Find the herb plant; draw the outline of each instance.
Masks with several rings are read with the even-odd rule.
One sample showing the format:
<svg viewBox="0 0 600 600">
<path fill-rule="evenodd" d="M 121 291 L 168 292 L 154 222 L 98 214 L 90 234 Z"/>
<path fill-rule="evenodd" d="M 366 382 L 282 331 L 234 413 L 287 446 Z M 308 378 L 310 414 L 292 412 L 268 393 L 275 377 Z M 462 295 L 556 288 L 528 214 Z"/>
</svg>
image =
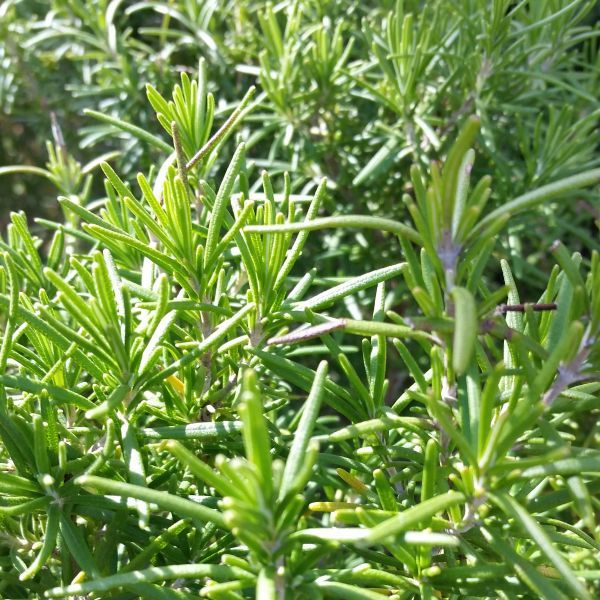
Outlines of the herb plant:
<svg viewBox="0 0 600 600">
<path fill-rule="evenodd" d="M 594 598 L 600 594 L 599 415 L 600 251 L 593 220 L 600 177 L 594 145 L 586 142 L 595 125 L 594 67 L 580 60 L 595 45 L 593 30 L 581 24 L 594 3 L 460 2 L 406 2 L 367 11 L 350 2 L 323 8 L 314 3 L 228 3 L 223 11 L 191 2 L 141 2 L 124 9 L 130 18 L 161 14 L 142 30 L 177 55 L 180 46 L 205 44 L 206 54 L 169 87 L 147 80 L 147 102 L 156 120 L 133 121 L 111 101 L 87 114 L 105 127 L 94 143 L 116 136 L 129 147 L 103 152 L 82 167 L 56 123 L 46 166 L 6 166 L 0 174 L 40 175 L 57 189 L 61 216 L 29 224 L 23 212 L 12 212 L 0 245 L 0 596 L 8 598 L 231 599 Z M 149 52 L 114 26 L 119 1 L 85 14 L 86 28 L 114 44 L 81 56 L 92 63 L 109 50 L 123 62 L 84 90 L 109 98 L 133 51 Z M 49 30 L 30 40 L 30 47 L 72 37 L 92 46 L 92 34 L 80 28 L 85 2 L 59 2 Z M 238 100 L 223 104 L 208 73 L 230 60 L 259 87 L 222 84 Z M 499 83 L 515 63 L 534 67 L 560 60 L 563 78 L 535 76 L 523 68 L 509 86 Z M 141 105 L 140 80 L 134 80 L 126 102 Z M 256 18 L 256 28 L 232 32 L 227 16 L 243 24 Z M 547 97 L 549 119 L 528 112 Z M 449 9 L 447 21 L 436 12 L 438 4 Z M 491 71 L 474 78 L 483 61 Z M 569 97 L 571 109 L 553 109 Z M 8 1 L 3 14 L 20 8 Z"/>
</svg>

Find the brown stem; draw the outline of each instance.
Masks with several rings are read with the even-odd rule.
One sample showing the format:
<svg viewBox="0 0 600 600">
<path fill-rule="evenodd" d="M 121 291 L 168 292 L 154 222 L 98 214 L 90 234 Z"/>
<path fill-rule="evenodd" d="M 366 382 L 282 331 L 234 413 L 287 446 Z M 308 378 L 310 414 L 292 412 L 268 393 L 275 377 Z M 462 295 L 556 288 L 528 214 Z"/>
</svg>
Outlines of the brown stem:
<svg viewBox="0 0 600 600">
<path fill-rule="evenodd" d="M 536 312 L 556 310 L 558 305 L 555 303 L 521 303 L 519 304 L 502 304 L 497 307 L 496 311 L 501 314 L 505 314 L 509 312 L 519 312 L 524 313 L 528 308 Z"/>
</svg>

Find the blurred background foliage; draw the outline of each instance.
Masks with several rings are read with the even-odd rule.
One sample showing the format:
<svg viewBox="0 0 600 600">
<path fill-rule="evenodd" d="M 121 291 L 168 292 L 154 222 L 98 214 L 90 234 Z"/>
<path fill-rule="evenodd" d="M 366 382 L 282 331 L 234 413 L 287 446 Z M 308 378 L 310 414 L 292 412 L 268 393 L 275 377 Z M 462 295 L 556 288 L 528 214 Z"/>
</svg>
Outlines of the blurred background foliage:
<svg viewBox="0 0 600 600">
<path fill-rule="evenodd" d="M 500 203 L 527 190 L 599 164 L 597 129 L 599 113 L 598 3 L 590 0 L 463 0 L 358 2 L 350 0 L 283 1 L 273 5 L 255 0 L 216 1 L 178 0 L 133 2 L 122 0 L 4 0 L 0 5 L 0 164 L 3 170 L 0 222 L 5 225 L 10 210 L 25 209 L 30 214 L 61 220 L 54 184 L 47 178 L 10 172 L 9 165 L 43 166 L 48 160 L 46 141 L 50 139 L 81 165 L 105 152 L 118 152 L 114 168 L 127 178 L 148 170 L 162 150 L 139 140 L 140 136 L 83 111 L 87 108 L 168 139 L 145 96 L 146 84 L 165 94 L 185 73 L 196 74 L 199 59 L 205 60 L 210 88 L 218 99 L 215 120 L 221 122 L 252 83 L 257 85 L 259 102 L 237 137 L 244 138 L 256 169 L 268 169 L 272 176 L 289 170 L 294 191 L 311 193 L 322 176 L 328 177 L 329 192 L 326 210 L 332 213 L 370 212 L 400 218 L 406 213 L 401 194 L 411 189 L 409 170 L 414 162 L 427 170 L 432 162 L 443 159 L 465 117 L 474 114 L 481 118 L 476 175 L 493 174 L 493 202 Z M 572 249 L 600 247 L 589 228 L 590 212 L 598 222 L 599 207 L 583 193 L 577 205 L 548 206 L 529 237 L 519 234 L 531 222 L 515 220 L 502 243 L 503 253 L 513 259 L 516 274 L 542 286 L 548 235 L 565 240 Z M 376 243 L 378 234 L 328 233 L 325 240 L 333 266 L 343 254 L 345 276 L 386 262 L 388 249 Z M 103 194 L 100 175 L 94 177 L 84 202 Z"/>
</svg>

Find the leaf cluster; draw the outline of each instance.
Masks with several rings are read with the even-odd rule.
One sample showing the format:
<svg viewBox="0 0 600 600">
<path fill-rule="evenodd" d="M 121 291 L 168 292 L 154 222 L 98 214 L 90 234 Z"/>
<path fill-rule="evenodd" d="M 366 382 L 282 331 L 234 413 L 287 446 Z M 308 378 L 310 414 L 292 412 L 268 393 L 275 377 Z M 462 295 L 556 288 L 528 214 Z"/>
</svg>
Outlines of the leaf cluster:
<svg viewBox="0 0 600 600">
<path fill-rule="evenodd" d="M 46 166 L 4 166 L 0 174 L 40 175 L 57 190 L 61 216 L 29 224 L 23 212 L 12 212 L 0 245 L 0 594 L 8 598 L 288 599 L 595 598 L 600 592 L 599 478 L 600 255 L 591 218 L 573 207 L 578 200 L 593 209 L 600 177 L 595 149 L 582 141 L 592 129 L 594 74 L 579 58 L 595 44 L 593 31 L 582 24 L 593 3 L 464 2 L 407 2 L 370 9 L 351 3 L 225 4 L 185 2 L 97 3 L 58 1 L 44 28 L 31 21 L 28 42 L 87 68 L 113 56 L 108 70 L 92 68 L 86 86 L 101 103 L 87 113 L 100 124 L 94 144 L 107 136 L 133 151 L 101 153 L 83 166 L 56 125 Z M 133 52 L 150 52 L 135 36 L 154 40 L 169 61 L 203 47 L 203 58 L 167 85 L 132 77 L 126 98 L 114 93 Z M 225 72 L 235 63 L 247 86 L 225 79 L 221 87 L 237 101 L 221 103 L 209 76 L 221 63 Z M 145 83 L 152 127 L 119 107 L 142 102 Z M 11 27 L 28 3 L 2 3 Z M 532 241 L 526 234 L 546 214 L 553 216 Z M 543 101 L 553 116 L 527 118 Z M 569 97 L 571 111 L 550 111 Z M 390 189 L 398 200 L 388 211 Z"/>
</svg>

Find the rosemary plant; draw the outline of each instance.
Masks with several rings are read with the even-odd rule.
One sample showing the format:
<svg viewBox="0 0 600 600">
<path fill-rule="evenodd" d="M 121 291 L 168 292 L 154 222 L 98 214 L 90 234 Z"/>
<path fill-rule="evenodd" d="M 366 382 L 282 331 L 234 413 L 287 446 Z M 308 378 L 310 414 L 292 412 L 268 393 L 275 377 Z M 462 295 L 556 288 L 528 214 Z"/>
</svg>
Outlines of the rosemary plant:
<svg viewBox="0 0 600 600">
<path fill-rule="evenodd" d="M 112 77 L 132 77 L 125 103 L 141 104 L 140 82 L 129 69 L 132 52 L 152 53 L 118 23 L 153 15 L 137 33 L 163 43 L 166 61 L 205 46 L 204 58 L 167 85 L 147 77 L 148 112 L 135 119 L 112 100 L 87 112 L 108 136 L 136 151 L 103 153 L 83 166 L 56 124 L 46 166 L 3 166 L 1 174 L 42 176 L 56 189 L 62 217 L 28 223 L 25 213 L 13 211 L 0 244 L 0 592 L 3 598 L 94 598 L 180 600 L 203 597 L 219 600 L 506 598 L 592 599 L 600 594 L 600 456 L 597 417 L 600 406 L 600 249 L 593 219 L 600 173 L 590 136 L 595 118 L 594 68 L 580 58 L 594 46 L 594 31 L 583 24 L 592 2 L 401 2 L 368 10 L 353 3 L 284 2 L 275 6 L 243 2 L 199 5 L 193 2 L 60 2 L 28 47 L 78 40 L 70 50 L 89 66 L 107 54 L 123 60 L 88 90 L 110 98 Z M 237 101 L 220 103 L 209 73 L 231 71 L 234 63 L 242 77 L 222 85 Z M 0 5 L 15 25 L 25 2 Z M 545 97 L 549 116 L 531 117 Z M 567 97 L 572 108 L 555 110 Z M 516 70 L 510 86 L 499 83 Z M 556 60 L 561 75 L 548 74 Z"/>
</svg>

